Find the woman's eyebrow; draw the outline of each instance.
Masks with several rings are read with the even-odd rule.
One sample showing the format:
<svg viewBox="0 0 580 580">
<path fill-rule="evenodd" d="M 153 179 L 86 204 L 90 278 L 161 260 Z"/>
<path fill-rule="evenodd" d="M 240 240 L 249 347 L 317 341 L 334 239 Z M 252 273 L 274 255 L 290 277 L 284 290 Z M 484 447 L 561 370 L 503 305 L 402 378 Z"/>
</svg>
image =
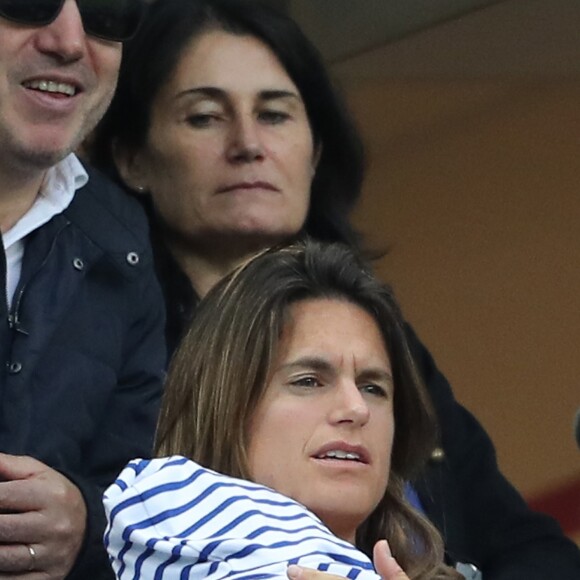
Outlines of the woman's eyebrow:
<svg viewBox="0 0 580 580">
<path fill-rule="evenodd" d="M 197 95 L 221 101 L 226 101 L 229 97 L 227 91 L 221 88 L 210 86 L 200 86 L 198 87 L 191 87 L 179 92 L 175 95 L 175 99 L 180 99 L 186 97 L 197 96 Z M 280 89 L 266 89 L 258 92 L 258 98 L 263 101 L 269 101 L 281 99 L 287 99 L 296 100 L 301 102 L 302 100 L 299 94 L 292 91 Z"/>
<path fill-rule="evenodd" d="M 301 369 L 309 369 L 324 372 L 329 372 L 334 370 L 333 365 L 322 357 L 314 356 L 305 356 L 281 365 L 279 368 L 284 370 Z"/>
<path fill-rule="evenodd" d="M 206 97 L 215 100 L 225 101 L 227 98 L 227 92 L 224 90 L 217 87 L 209 86 L 202 86 L 198 87 L 192 87 L 179 92 L 173 97 L 177 100 L 187 97 L 198 96 Z"/>
<path fill-rule="evenodd" d="M 260 91 L 259 96 L 261 100 L 267 101 L 281 99 L 294 99 L 299 101 L 303 101 L 302 100 L 299 94 L 295 92 L 286 90 L 274 89 L 266 90 Z"/>
</svg>

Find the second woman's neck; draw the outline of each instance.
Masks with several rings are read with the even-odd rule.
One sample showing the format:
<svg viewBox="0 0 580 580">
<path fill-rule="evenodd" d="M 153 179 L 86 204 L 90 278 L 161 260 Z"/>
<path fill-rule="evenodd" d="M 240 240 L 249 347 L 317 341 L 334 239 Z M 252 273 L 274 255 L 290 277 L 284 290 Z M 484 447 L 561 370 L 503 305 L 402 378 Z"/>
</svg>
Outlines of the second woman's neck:
<svg viewBox="0 0 580 580">
<path fill-rule="evenodd" d="M 197 295 L 202 299 L 213 286 L 245 260 L 265 248 L 259 246 L 244 248 L 243 253 L 239 247 L 237 252 L 218 252 L 205 249 L 201 251 L 180 245 L 168 243 L 170 250 L 179 265 L 190 281 Z"/>
</svg>

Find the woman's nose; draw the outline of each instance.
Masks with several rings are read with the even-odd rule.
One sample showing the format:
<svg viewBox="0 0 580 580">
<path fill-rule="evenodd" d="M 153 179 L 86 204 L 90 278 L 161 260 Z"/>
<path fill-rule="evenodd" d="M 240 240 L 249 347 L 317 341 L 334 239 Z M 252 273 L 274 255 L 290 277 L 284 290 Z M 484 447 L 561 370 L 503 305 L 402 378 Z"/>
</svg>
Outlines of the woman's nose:
<svg viewBox="0 0 580 580">
<path fill-rule="evenodd" d="M 329 416 L 331 422 L 335 424 L 350 424 L 358 427 L 363 426 L 368 422 L 370 415 L 369 407 L 363 395 L 354 381 L 350 380 L 342 380 L 337 386 L 334 395 L 332 405 Z"/>
<path fill-rule="evenodd" d="M 259 128 L 253 118 L 247 119 L 240 119 L 233 123 L 228 150 L 228 158 L 231 162 L 238 163 L 246 163 L 264 159 L 264 151 L 262 141 L 261 141 Z"/>
</svg>

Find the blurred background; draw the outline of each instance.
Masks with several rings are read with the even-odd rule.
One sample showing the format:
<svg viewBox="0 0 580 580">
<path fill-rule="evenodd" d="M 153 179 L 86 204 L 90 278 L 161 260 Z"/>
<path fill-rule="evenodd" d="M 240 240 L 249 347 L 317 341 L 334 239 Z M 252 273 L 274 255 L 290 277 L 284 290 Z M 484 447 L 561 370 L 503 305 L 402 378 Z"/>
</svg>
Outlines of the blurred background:
<svg viewBox="0 0 580 580">
<path fill-rule="evenodd" d="M 389 250 L 377 267 L 382 278 L 392 284 L 407 316 L 454 387 L 455 394 L 481 421 L 496 444 L 500 466 L 533 506 L 558 518 L 565 531 L 580 544 L 580 450 L 575 443 L 572 424 L 580 402 L 580 2 L 576 0 L 292 0 L 273 2 L 290 11 L 318 46 L 350 103 L 368 147 L 370 170 L 356 222 L 374 248 Z"/>
</svg>

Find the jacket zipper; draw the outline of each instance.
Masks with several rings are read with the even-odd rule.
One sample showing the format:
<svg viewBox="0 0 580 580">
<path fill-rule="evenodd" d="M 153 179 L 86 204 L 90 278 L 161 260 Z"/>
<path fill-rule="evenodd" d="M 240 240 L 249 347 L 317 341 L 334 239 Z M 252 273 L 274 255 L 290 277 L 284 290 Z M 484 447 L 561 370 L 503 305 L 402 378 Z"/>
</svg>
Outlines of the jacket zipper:
<svg viewBox="0 0 580 580">
<path fill-rule="evenodd" d="M 17 332 L 28 336 L 29 332 L 21 326 L 19 315 L 20 308 L 23 296 L 30 282 L 39 271 L 45 266 L 55 247 L 58 238 L 63 230 L 71 223 L 67 221 L 55 234 L 50 247 L 38 269 L 33 274 L 27 282 L 18 284 L 17 292 L 15 294 L 12 301 L 12 305 L 9 311 L 8 318 L 9 327 Z M 6 291 L 6 299 L 8 303 L 7 289 Z"/>
</svg>

